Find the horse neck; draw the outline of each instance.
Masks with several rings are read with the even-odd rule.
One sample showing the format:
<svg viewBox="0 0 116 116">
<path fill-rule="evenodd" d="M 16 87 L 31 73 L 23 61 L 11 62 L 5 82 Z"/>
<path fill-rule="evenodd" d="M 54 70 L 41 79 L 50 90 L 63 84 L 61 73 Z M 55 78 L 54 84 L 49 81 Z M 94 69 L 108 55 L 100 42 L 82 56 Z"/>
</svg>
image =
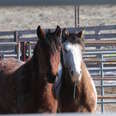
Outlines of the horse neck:
<svg viewBox="0 0 116 116">
<path fill-rule="evenodd" d="M 79 83 L 77 83 L 75 97 L 76 97 L 74 100 L 74 85 L 73 87 L 70 83 L 66 82 L 66 78 L 69 78 L 67 76 L 65 79 L 65 77 L 62 77 L 62 83 L 60 91 L 60 94 L 64 101 L 65 100 L 73 102 L 72 101 L 72 100 L 76 103 L 78 104 L 84 101 L 88 101 L 90 100 L 90 96 L 94 96 L 97 100 L 97 93 L 95 88 L 93 84 L 91 83 L 93 83 L 90 75 L 86 66 L 84 62 L 83 61 L 81 66 L 82 70 L 82 75 L 81 79 Z M 63 70 L 64 76 L 66 75 L 65 74 Z M 68 97 L 65 97 L 66 96 Z"/>
<path fill-rule="evenodd" d="M 32 62 L 33 62 L 33 69 L 35 73 L 35 76 L 36 76 L 38 83 L 40 83 L 40 85 L 42 84 L 42 85 L 49 85 L 49 83 L 47 79 L 48 79 L 48 73 L 47 73 L 47 69 L 45 69 L 46 68 L 46 64 L 44 64 L 42 65 L 42 63 L 40 64 L 39 59 L 40 59 L 40 57 L 39 54 L 37 54 L 36 53 L 33 55 Z M 51 85 L 53 85 L 51 84 Z M 45 68 L 44 67 L 45 67 Z"/>
<path fill-rule="evenodd" d="M 37 110 L 45 105 L 46 107 L 46 102 L 53 98 L 54 96 L 52 92 L 53 92 L 53 84 L 48 83 L 46 79 L 46 75 L 40 74 L 39 72 L 39 68 L 37 60 L 36 61 L 34 56 L 26 63 L 26 67 L 29 68 L 30 66 L 31 72 L 26 72 L 32 74 L 27 76 L 29 77 L 30 75 L 31 79 L 31 83 L 30 81 L 31 85 L 31 93 L 33 97 L 31 98 L 35 101 L 33 101 L 34 105 L 35 108 L 33 109 Z"/>
<path fill-rule="evenodd" d="M 97 96 L 97 94 L 93 80 L 87 68 L 85 63 L 83 61 L 82 66 L 82 84 L 84 88 L 86 88 L 85 92 L 89 91 L 87 92 L 89 93 L 90 92 L 91 94 L 91 91 L 96 94 Z M 95 92 L 93 92 L 93 91 L 94 91 Z"/>
<path fill-rule="evenodd" d="M 62 78 L 62 85 L 63 89 L 64 87 L 68 90 L 68 94 L 71 95 L 73 94 L 74 90 L 74 85 L 75 87 L 74 83 L 72 83 L 70 79 L 71 79 L 71 78 L 66 68 L 63 66 L 63 71 L 61 72 L 63 72 L 62 76 L 61 80 Z M 77 94 L 81 94 L 81 90 L 83 85 L 82 84 L 83 78 L 85 78 L 86 73 L 88 76 L 88 71 L 86 67 L 86 66 L 82 60 L 81 68 L 83 68 L 84 68 L 85 71 L 83 71 L 83 69 L 82 70 L 82 75 L 80 76 L 82 76 L 80 81 L 79 82 L 75 82 L 76 86 L 76 91 L 79 93 Z M 84 73 L 84 74 L 83 75 L 83 73 Z M 67 79 L 68 79 L 68 80 L 67 81 Z"/>
<path fill-rule="evenodd" d="M 81 66 L 82 70 L 82 79 L 83 83 L 89 82 L 89 81 L 91 78 L 91 76 L 89 72 L 85 63 L 83 61 Z"/>
<path fill-rule="evenodd" d="M 39 62 L 35 60 L 34 59 L 36 58 L 33 57 L 33 64 L 37 65 L 34 67 L 36 71 L 35 73 L 36 75 L 36 80 L 34 88 L 35 92 L 34 95 L 35 93 L 36 98 L 35 98 L 37 103 L 36 103 L 38 108 L 40 108 L 45 105 L 46 107 L 46 103 L 49 102 L 51 105 L 52 99 L 53 101 L 55 97 L 53 93 L 53 85 L 54 87 L 53 83 L 49 83 L 47 79 L 48 78 L 47 75 L 48 77 L 47 73 L 41 73 L 40 70 L 41 67 L 37 66 L 39 65 Z"/>
</svg>

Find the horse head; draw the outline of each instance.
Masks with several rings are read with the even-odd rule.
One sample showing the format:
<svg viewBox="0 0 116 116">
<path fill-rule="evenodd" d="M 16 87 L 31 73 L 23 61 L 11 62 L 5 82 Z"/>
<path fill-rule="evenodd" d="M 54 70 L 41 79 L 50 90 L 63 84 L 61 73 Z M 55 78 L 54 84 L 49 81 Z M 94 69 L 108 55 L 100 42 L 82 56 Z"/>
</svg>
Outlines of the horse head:
<svg viewBox="0 0 116 116">
<path fill-rule="evenodd" d="M 61 44 L 61 29 L 58 25 L 55 31 L 53 32 L 52 32 L 49 30 L 45 32 L 40 26 L 38 26 L 37 31 L 37 35 L 39 39 L 38 43 L 35 48 L 35 51 L 33 52 L 37 52 L 35 54 L 39 64 L 39 73 L 42 74 L 47 74 L 48 80 L 50 82 L 54 82 L 56 75 L 57 77 L 59 65 L 60 64 L 60 60 Z"/>
<path fill-rule="evenodd" d="M 68 30 L 64 29 L 63 28 L 62 36 L 63 40 L 62 55 L 62 62 L 63 66 L 67 71 L 72 82 L 78 82 L 81 80 L 82 68 L 81 70 L 82 58 L 82 51 L 84 47 L 83 34 L 83 32 L 81 31 L 78 33 L 69 33 Z"/>
</svg>

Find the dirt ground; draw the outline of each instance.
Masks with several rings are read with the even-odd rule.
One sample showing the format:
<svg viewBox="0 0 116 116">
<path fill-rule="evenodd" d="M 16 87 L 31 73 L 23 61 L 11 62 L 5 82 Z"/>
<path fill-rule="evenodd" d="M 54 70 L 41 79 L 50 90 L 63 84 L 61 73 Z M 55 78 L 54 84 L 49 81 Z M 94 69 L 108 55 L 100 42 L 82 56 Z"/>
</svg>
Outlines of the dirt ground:
<svg viewBox="0 0 116 116">
<path fill-rule="evenodd" d="M 116 103 L 113 104 L 109 103 L 111 104 L 105 104 L 104 107 L 104 111 L 107 112 L 116 112 Z M 106 88 L 105 87 L 104 92 L 105 95 L 114 96 L 112 95 L 116 96 L 116 87 L 111 87 L 113 88 Z M 101 104 L 97 105 L 97 112 L 100 112 L 101 110 L 101 105 L 99 105 Z M 108 99 L 110 100 L 106 99 L 103 101 L 115 101 L 116 102 L 116 99 Z M 99 95 L 101 94 L 99 93 L 98 91 Z M 100 100 L 99 99 L 99 101 L 100 101 Z"/>
<path fill-rule="evenodd" d="M 74 26 L 74 6 L 57 6 L 55 7 L 0 7 L 0 31 L 11 30 L 17 30 L 32 29 L 36 29 L 38 25 L 40 25 L 45 28 L 49 28 L 53 27 L 53 29 L 56 25 L 60 25 L 62 27 L 70 27 Z M 89 25 L 97 25 L 112 24 L 116 24 L 116 6 L 108 5 L 102 6 L 102 5 L 100 6 L 80 6 L 80 25 L 86 26 Z"/>
<path fill-rule="evenodd" d="M 111 87 L 107 88 L 104 88 L 104 95 L 107 96 L 116 96 L 116 87 Z M 116 112 L 116 103 L 112 104 L 111 103 L 109 104 L 105 104 L 104 107 L 104 111 L 107 112 Z M 100 112 L 101 110 L 101 106 L 99 103 L 97 106 L 97 112 Z M 116 102 L 116 99 L 106 99 L 103 101 L 111 101 Z M 101 93 L 101 89 L 99 89 L 101 88 L 97 89 L 97 94 L 100 95 Z M 109 83 L 107 80 L 107 84 L 110 84 L 112 83 Z M 116 84 L 116 81 L 115 82 Z M 100 102 L 100 99 L 99 100 Z"/>
</svg>

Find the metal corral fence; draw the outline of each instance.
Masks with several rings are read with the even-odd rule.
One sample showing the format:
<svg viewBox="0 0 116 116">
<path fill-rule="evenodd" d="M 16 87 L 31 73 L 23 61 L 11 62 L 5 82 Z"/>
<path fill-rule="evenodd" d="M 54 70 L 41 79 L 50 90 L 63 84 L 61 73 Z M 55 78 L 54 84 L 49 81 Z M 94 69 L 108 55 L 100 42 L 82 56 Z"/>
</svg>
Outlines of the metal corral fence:
<svg viewBox="0 0 116 116">
<path fill-rule="evenodd" d="M 85 50 L 83 56 L 84 59 L 93 78 L 95 82 L 98 94 L 98 104 L 102 105 L 101 106 L 101 112 L 107 111 L 108 110 L 112 111 L 116 111 L 116 25 L 106 25 L 104 26 L 94 26 L 88 27 L 72 28 L 68 28 L 70 32 L 77 32 L 82 29 L 86 30 L 85 31 L 84 35 L 85 37 Z M 8 57 L 14 57 L 22 60 L 26 60 L 27 58 L 32 56 L 33 52 L 33 49 L 35 45 L 37 40 L 36 31 L 34 30 L 26 30 L 22 31 L 14 31 L 4 32 L 0 32 L 0 54 L 1 58 Z M 110 106 L 105 108 L 104 107 L 105 105 L 109 105 L 110 103 Z M 114 104 L 115 106 L 112 105 Z"/>
</svg>

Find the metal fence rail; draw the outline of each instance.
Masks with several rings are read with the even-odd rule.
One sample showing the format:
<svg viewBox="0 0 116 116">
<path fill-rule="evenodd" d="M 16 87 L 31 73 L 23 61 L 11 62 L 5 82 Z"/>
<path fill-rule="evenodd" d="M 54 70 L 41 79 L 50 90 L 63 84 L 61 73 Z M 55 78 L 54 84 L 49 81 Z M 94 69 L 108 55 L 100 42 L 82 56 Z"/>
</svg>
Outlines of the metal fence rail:
<svg viewBox="0 0 116 116">
<path fill-rule="evenodd" d="M 85 28 L 85 39 L 86 37 L 85 44 L 85 50 L 83 54 L 83 59 L 84 59 L 93 78 L 96 84 L 96 87 L 98 91 L 98 104 L 101 104 L 101 112 L 104 112 L 104 104 L 114 104 L 116 103 L 115 98 L 116 100 L 116 93 L 115 95 L 111 94 L 109 95 L 107 91 L 106 93 L 106 88 L 116 88 L 116 83 L 113 83 L 114 82 L 116 82 L 116 37 L 116 25 L 108 25 L 104 26 L 94 26 L 88 27 L 72 28 L 68 28 L 70 32 L 75 32 Z M 37 40 L 36 31 L 34 30 L 24 30 L 24 31 L 4 32 L 0 32 L 0 55 L 3 57 L 15 57 L 19 59 L 20 60 L 22 56 L 22 60 L 26 60 L 26 55 L 29 57 L 31 57 L 33 53 L 33 49 L 35 45 Z M 5 49 L 3 49 L 3 46 L 5 46 Z M 108 98 L 111 101 L 107 101 Z M 12 51 L 7 51 L 10 49 Z M 110 84 L 109 81 L 112 82 Z"/>
</svg>

